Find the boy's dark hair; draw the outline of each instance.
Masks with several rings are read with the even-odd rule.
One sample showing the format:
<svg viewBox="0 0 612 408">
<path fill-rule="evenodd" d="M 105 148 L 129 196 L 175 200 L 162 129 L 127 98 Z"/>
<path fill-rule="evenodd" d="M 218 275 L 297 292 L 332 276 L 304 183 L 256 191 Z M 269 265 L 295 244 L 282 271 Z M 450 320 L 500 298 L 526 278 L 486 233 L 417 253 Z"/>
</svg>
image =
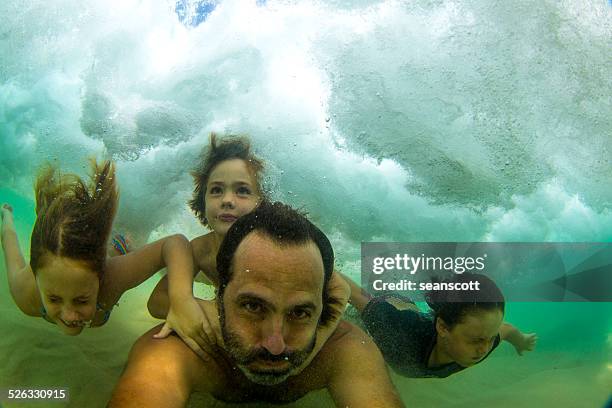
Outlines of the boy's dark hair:
<svg viewBox="0 0 612 408">
<path fill-rule="evenodd" d="M 254 173 L 257 185 L 258 194 L 264 196 L 261 186 L 261 173 L 264 167 L 263 161 L 256 157 L 251 151 L 250 143 L 247 137 L 241 136 L 228 135 L 218 142 L 216 133 L 211 133 L 209 146 L 205 148 L 202 152 L 199 166 L 191 173 L 194 179 L 195 186 L 192 199 L 188 203 L 192 210 L 204 226 L 208 226 L 208 221 L 205 214 L 206 210 L 205 197 L 207 184 L 211 173 L 217 165 L 224 161 L 234 159 L 240 159 L 244 160 L 250 170 Z"/>
<path fill-rule="evenodd" d="M 321 255 L 324 268 L 323 310 L 320 319 L 320 325 L 325 325 L 333 316 L 330 306 L 338 301 L 329 297 L 328 286 L 334 267 L 334 253 L 330 242 L 323 232 L 313 224 L 303 215 L 289 206 L 279 202 L 271 203 L 265 199 L 254 211 L 241 217 L 231 226 L 222 242 L 217 255 L 217 270 L 219 278 L 218 299 L 222 301 L 224 291 L 232 278 L 232 260 L 239 245 L 249 233 L 256 231 L 263 234 L 282 246 L 306 244 L 311 241 L 315 243 Z"/>
<path fill-rule="evenodd" d="M 433 310 L 435 318 L 441 318 L 446 324 L 450 328 L 461 322 L 464 317 L 470 313 L 482 310 L 500 310 L 504 315 L 505 309 L 505 299 L 500 289 L 491 279 L 484 275 L 469 273 L 453 274 L 450 278 L 433 280 L 438 282 L 459 283 L 479 282 L 479 290 L 448 290 L 430 291 L 425 294 L 425 299 L 431 309 Z"/>
</svg>

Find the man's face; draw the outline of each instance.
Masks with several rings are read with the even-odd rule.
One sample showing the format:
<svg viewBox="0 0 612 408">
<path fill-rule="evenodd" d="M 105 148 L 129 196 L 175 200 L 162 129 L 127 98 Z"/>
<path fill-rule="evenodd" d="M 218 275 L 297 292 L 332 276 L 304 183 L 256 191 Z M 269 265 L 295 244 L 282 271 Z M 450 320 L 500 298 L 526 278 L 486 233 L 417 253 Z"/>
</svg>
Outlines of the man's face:
<svg viewBox="0 0 612 408">
<path fill-rule="evenodd" d="M 253 232 L 246 236 L 237 249 L 233 258 L 233 276 L 223 295 L 221 307 L 222 331 L 227 351 L 250 381 L 264 385 L 274 385 L 285 381 L 311 354 L 315 341 L 315 335 L 322 309 L 322 298 L 324 282 L 324 268 L 320 253 L 314 242 L 296 245 L 280 246 L 263 234 Z"/>
</svg>

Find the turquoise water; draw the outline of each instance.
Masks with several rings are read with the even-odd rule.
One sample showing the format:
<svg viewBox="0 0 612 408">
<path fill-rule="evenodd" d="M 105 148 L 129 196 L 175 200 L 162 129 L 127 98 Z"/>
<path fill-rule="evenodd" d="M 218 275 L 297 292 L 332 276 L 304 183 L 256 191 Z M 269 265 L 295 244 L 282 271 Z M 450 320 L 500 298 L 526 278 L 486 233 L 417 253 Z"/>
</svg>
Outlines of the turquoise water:
<svg viewBox="0 0 612 408">
<path fill-rule="evenodd" d="M 547 407 L 586 407 L 602 405 L 612 384 L 612 303 L 509 303 L 506 319 L 527 332 L 536 331 L 540 338 L 537 350 L 522 357 L 517 357 L 511 346 L 504 344 L 488 359 L 477 367 L 443 380 L 393 378 L 406 404 L 417 407 L 487 407 L 494 403 L 502 407 L 528 406 Z M 5 279 L 0 286 L 0 331 L 5 334 L 0 337 L 0 348 L 5 356 L 0 371 L 0 384 L 5 387 L 29 386 L 44 387 L 67 387 L 70 391 L 70 403 L 52 405 L 75 407 L 104 407 L 121 372 L 131 345 L 141 334 L 159 322 L 146 314 L 146 302 L 154 284 L 154 279 L 125 294 L 107 326 L 98 329 L 86 330 L 78 337 L 64 336 L 52 325 L 40 319 L 29 318 L 21 314 L 11 300 Z M 16 206 L 17 226 L 23 246 L 27 248 L 27 237 L 33 222 L 33 209 L 30 202 L 4 189 L 0 195 L 0 201 L 10 201 Z M 325 392 L 317 392 L 290 406 L 303 408 L 334 406 Z M 219 403 L 206 396 L 194 395 L 191 406 L 239 407 Z M 7 407 L 35 407 L 41 405 L 32 404 L 6 404 Z M 206 294 L 200 283 L 197 293 Z M 0 271 L 4 275 L 4 259 Z M 247 406 L 260 407 L 265 406 L 254 404 Z"/>
<path fill-rule="evenodd" d="M 610 51 L 612 8 L 608 2 L 383 1 L 219 1 L 208 7 L 196 1 L 114 1 L 84 5 L 77 1 L 3 1 L 0 11 L 0 201 L 13 204 L 19 237 L 26 253 L 34 216 L 32 185 L 37 167 L 47 161 L 57 162 L 65 170 L 85 174 L 87 156 L 112 157 L 117 163 L 121 200 L 115 230 L 128 232 L 138 244 L 178 231 L 192 238 L 204 232 L 186 207 L 192 188 L 189 172 L 210 131 L 247 133 L 267 167 L 266 185 L 273 197 L 303 208 L 329 234 L 338 255 L 338 267 L 358 281 L 360 243 L 372 241 L 443 241 L 612 242 L 612 139 L 612 63 Z M 394 378 L 407 405 L 418 407 L 477 407 L 500 406 L 601 407 L 612 389 L 612 305 L 608 303 L 510 303 L 507 319 L 527 332 L 539 333 L 538 350 L 520 358 L 505 344 L 483 364 L 442 381 Z M 49 323 L 21 315 L 10 299 L 5 278 L 0 285 L 0 349 L 4 357 L 0 369 L 0 387 L 24 385 L 69 386 L 73 407 L 103 407 L 122 369 L 131 343 L 157 321 L 146 314 L 145 302 L 155 282 L 151 280 L 127 294 L 108 325 L 73 338 L 63 336 Z M 319 392 L 294 405 L 302 407 L 329 406 L 330 399 Z M 208 406 L 215 404 L 203 396 L 197 401 Z"/>
</svg>

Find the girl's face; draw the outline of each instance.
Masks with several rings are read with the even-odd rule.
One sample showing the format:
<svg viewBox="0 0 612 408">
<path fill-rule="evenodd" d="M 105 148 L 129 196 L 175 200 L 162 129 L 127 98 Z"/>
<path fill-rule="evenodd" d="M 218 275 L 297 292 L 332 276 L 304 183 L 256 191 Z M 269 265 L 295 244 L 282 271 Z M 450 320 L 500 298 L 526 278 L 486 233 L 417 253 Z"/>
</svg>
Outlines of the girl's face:
<svg viewBox="0 0 612 408">
<path fill-rule="evenodd" d="M 438 333 L 438 341 L 442 350 L 457 363 L 463 367 L 470 367 L 483 359 L 489 352 L 492 349 L 495 339 L 499 333 L 503 320 L 503 314 L 501 310 L 498 309 L 494 310 L 478 310 L 467 314 L 450 330 L 443 320 L 438 318 L 436 322 L 436 329 Z"/>
<path fill-rule="evenodd" d="M 99 282 L 98 275 L 81 262 L 68 258 L 49 255 L 49 261 L 45 262 L 45 266 L 36 271 L 36 280 L 43 305 L 49 319 L 57 324 L 64 333 L 71 335 L 76 335 L 80 333 L 88 321 L 94 319 L 99 288 Z"/>
<path fill-rule="evenodd" d="M 212 170 L 206 186 L 205 203 L 206 207 L 205 214 L 211 229 L 216 233 L 224 236 L 233 223 L 240 217 L 252 211 L 257 205 L 261 196 L 255 175 L 249 168 L 243 159 L 232 159 L 221 162 Z"/>
</svg>

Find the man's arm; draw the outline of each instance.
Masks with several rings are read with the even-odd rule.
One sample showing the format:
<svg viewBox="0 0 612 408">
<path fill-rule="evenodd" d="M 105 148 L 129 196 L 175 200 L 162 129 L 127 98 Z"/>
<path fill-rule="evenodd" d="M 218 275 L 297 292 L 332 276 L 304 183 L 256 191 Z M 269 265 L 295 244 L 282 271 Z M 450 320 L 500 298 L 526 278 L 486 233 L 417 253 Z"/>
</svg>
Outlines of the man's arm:
<svg viewBox="0 0 612 408">
<path fill-rule="evenodd" d="M 127 365 L 113 393 L 107 408 L 177 408 L 184 407 L 188 401 L 196 380 L 195 376 L 206 372 L 202 365 L 202 361 L 177 337 L 171 336 L 165 339 L 153 339 L 152 334 L 160 330 L 158 326 L 143 335 L 134 345 L 129 356 Z"/>
<path fill-rule="evenodd" d="M 351 325 L 351 329 L 339 341 L 334 342 L 333 359 L 328 385 L 329 391 L 337 407 L 364 408 L 400 408 L 404 406 L 389 376 L 388 370 L 380 352 L 369 336 L 359 328 Z"/>
</svg>

